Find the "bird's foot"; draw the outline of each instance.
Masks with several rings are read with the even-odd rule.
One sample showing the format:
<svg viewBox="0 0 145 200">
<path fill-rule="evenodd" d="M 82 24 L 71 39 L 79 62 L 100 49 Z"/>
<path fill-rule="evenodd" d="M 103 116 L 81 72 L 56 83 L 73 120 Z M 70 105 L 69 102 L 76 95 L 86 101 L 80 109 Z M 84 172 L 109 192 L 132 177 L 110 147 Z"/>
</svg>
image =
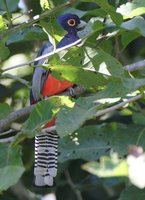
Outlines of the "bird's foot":
<svg viewBox="0 0 145 200">
<path fill-rule="evenodd" d="M 71 87 L 67 89 L 69 93 L 69 95 L 73 98 L 77 97 L 76 96 L 76 93 L 73 87 Z"/>
</svg>

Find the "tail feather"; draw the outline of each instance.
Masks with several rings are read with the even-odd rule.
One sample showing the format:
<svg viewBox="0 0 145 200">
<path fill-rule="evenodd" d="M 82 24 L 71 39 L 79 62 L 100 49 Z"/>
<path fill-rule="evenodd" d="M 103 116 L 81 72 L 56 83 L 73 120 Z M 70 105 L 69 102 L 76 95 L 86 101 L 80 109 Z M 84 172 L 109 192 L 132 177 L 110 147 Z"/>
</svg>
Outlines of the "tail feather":
<svg viewBox="0 0 145 200">
<path fill-rule="evenodd" d="M 57 166 L 58 148 L 58 134 L 54 131 L 48 132 L 43 130 L 43 134 L 40 135 L 35 137 L 35 165 L 34 169 L 35 181 L 35 185 L 38 186 L 44 186 L 48 185 L 49 186 L 53 186 L 54 182 L 54 178 L 57 174 Z"/>
</svg>

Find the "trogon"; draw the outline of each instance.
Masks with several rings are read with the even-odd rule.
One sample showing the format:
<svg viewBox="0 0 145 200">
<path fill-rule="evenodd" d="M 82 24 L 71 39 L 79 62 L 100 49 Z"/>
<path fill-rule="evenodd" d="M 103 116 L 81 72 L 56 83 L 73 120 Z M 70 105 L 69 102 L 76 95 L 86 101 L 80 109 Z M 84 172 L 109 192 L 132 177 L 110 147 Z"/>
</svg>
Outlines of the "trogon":
<svg viewBox="0 0 145 200">
<path fill-rule="evenodd" d="M 53 186 L 54 182 L 54 178 L 57 173 L 57 168 L 58 146 L 58 136 L 56 131 L 48 131 L 44 129 L 43 133 L 39 134 L 40 135 L 35 136 L 35 167 L 34 165 L 35 184 L 37 186 Z M 66 80 L 58 80 L 53 77 L 53 71 L 49 70 L 45 70 L 44 68 L 40 67 L 36 67 L 33 74 L 31 91 L 30 94 L 30 104 L 34 104 L 40 101 L 40 97 L 47 97 L 58 94 L 73 86 L 73 83 Z M 60 48 L 70 44 L 76 42 L 79 38 L 77 33 L 85 27 L 86 23 L 80 19 L 77 15 L 73 14 L 65 14 L 57 18 L 58 22 L 67 33 L 57 45 L 56 48 Z M 42 46 L 38 53 L 37 57 L 44 55 L 53 51 L 54 47 L 48 39 L 48 42 Z M 46 58 L 42 58 L 33 64 L 40 66 L 44 64 Z M 55 120 L 53 120 L 49 122 L 43 127 L 50 127 L 55 125 Z"/>
</svg>

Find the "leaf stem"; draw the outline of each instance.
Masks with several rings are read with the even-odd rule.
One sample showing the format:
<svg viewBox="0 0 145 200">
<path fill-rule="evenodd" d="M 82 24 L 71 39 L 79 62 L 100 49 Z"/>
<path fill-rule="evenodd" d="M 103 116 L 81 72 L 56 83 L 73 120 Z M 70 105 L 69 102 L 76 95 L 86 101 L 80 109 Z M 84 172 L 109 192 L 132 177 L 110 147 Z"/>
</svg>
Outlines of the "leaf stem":
<svg viewBox="0 0 145 200">
<path fill-rule="evenodd" d="M 65 175 L 67 179 L 67 181 L 71 188 L 75 194 L 77 198 L 77 200 L 83 200 L 81 193 L 76 187 L 71 178 L 70 174 L 68 170 L 66 170 L 65 173 Z"/>
<path fill-rule="evenodd" d="M 12 25 L 12 19 L 11 21 L 12 16 L 10 12 L 9 11 L 8 7 L 7 2 L 6 0 L 3 0 L 3 3 L 7 14 L 7 18 L 9 22 L 9 27 L 12 27 L 13 23 Z"/>
</svg>

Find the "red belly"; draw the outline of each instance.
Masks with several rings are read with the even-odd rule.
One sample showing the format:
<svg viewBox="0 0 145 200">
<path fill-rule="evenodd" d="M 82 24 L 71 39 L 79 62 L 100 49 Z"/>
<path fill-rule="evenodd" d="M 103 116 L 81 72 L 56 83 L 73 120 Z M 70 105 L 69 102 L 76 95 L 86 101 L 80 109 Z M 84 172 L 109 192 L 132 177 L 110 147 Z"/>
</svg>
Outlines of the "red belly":
<svg viewBox="0 0 145 200">
<path fill-rule="evenodd" d="M 55 79 L 51 74 L 49 74 L 47 79 L 44 84 L 42 91 L 42 95 L 45 96 L 52 96 L 58 94 L 62 92 L 68 88 L 73 86 L 73 83 L 67 82 L 69 81 L 63 80 L 63 81 Z M 56 119 L 53 119 L 50 121 L 46 124 L 45 124 L 44 128 L 50 127 L 55 125 L 55 123 Z"/>
<path fill-rule="evenodd" d="M 50 96 L 58 94 L 62 92 L 68 88 L 73 86 L 73 83 L 68 82 L 67 80 L 63 80 L 63 81 L 55 79 L 51 74 L 49 74 L 47 79 L 44 84 L 42 91 L 42 95 L 45 96 Z"/>
</svg>

